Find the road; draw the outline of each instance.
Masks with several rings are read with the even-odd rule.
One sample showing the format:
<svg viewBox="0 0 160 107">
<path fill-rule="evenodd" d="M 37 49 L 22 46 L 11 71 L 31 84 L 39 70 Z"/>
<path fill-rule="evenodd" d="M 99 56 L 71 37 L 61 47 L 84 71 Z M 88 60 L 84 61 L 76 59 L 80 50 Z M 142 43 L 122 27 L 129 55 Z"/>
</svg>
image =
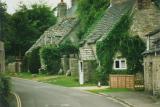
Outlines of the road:
<svg viewBox="0 0 160 107">
<path fill-rule="evenodd" d="M 19 95 L 22 102 L 22 107 L 123 107 L 121 104 L 114 102 L 108 99 L 103 96 L 96 95 L 86 92 L 84 92 L 70 88 L 63 87 L 59 86 L 42 83 L 33 81 L 20 79 L 14 79 L 16 78 L 12 79 L 13 85 L 14 86 L 13 88 L 15 92 Z"/>
</svg>

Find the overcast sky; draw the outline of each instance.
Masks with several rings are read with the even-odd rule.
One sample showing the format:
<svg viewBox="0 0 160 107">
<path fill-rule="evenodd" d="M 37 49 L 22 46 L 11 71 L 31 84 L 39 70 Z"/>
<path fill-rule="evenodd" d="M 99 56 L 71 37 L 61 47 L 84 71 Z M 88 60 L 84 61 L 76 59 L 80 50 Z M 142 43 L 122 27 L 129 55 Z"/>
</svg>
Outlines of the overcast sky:
<svg viewBox="0 0 160 107">
<path fill-rule="evenodd" d="M 8 13 L 12 13 L 11 14 L 15 12 L 16 9 L 18 9 L 18 4 L 20 4 L 20 2 L 21 2 L 27 5 L 28 6 L 32 5 L 30 4 L 39 3 L 46 3 L 53 8 L 56 6 L 57 6 L 57 4 L 62 0 L 1 0 L 4 1 L 7 3 L 7 9 Z M 72 0 L 64 0 L 64 2 L 66 2 L 69 6 L 69 8 L 71 3 L 69 2 Z"/>
</svg>

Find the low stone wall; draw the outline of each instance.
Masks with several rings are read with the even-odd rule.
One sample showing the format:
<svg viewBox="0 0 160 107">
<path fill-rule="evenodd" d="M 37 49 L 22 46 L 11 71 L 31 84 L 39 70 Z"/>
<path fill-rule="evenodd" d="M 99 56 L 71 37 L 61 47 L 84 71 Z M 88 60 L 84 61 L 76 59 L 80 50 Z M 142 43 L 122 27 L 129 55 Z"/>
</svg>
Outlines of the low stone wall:
<svg viewBox="0 0 160 107">
<path fill-rule="evenodd" d="M 9 72 L 21 72 L 22 68 L 22 63 L 20 62 L 12 62 L 14 63 L 9 63 L 7 66 L 6 70 Z"/>
<path fill-rule="evenodd" d="M 5 70 L 5 56 L 4 43 L 0 41 L 0 72 L 4 72 Z"/>
<path fill-rule="evenodd" d="M 71 76 L 76 77 L 78 80 L 79 75 L 78 70 L 79 66 L 78 63 L 78 59 L 77 55 L 70 55 L 69 62 L 69 67 L 71 72 Z"/>
<path fill-rule="evenodd" d="M 66 74 L 69 69 L 69 59 L 65 54 L 62 59 L 61 57 L 61 64 L 63 71 L 64 74 Z"/>
</svg>

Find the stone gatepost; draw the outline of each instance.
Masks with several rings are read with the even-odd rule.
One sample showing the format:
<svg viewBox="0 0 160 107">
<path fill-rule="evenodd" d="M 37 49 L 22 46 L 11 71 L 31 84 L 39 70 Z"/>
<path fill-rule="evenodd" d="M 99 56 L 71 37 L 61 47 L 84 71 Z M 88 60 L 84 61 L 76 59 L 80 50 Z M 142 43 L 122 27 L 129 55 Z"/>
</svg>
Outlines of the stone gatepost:
<svg viewBox="0 0 160 107">
<path fill-rule="evenodd" d="M 22 68 L 22 60 L 20 59 L 16 59 L 15 66 L 15 71 L 17 72 L 21 72 Z"/>
<path fill-rule="evenodd" d="M 79 74 L 78 69 L 79 71 L 78 60 L 78 56 L 73 54 L 71 54 L 69 60 L 69 67 L 71 72 L 71 76 L 76 77 L 78 80 Z"/>
<path fill-rule="evenodd" d="M 4 43 L 0 41 L 0 72 L 4 72 L 5 70 L 5 56 Z"/>
<path fill-rule="evenodd" d="M 64 74 L 66 74 L 69 69 L 69 57 L 68 59 L 67 55 L 63 55 L 63 58 L 61 58 L 61 64 Z"/>
</svg>

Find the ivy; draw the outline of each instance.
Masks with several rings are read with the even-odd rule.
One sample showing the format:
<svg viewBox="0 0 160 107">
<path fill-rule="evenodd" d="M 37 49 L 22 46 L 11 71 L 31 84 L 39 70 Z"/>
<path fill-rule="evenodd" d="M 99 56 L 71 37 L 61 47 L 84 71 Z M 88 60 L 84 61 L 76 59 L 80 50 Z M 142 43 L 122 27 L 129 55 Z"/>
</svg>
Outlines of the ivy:
<svg viewBox="0 0 160 107">
<path fill-rule="evenodd" d="M 80 24 L 80 29 L 78 33 L 79 34 L 77 34 L 80 39 L 83 39 L 85 34 L 87 33 L 90 27 L 92 27 L 93 23 L 95 23 L 99 18 L 100 17 L 102 16 L 105 10 L 106 10 L 110 3 L 110 0 L 98 0 L 100 1 L 94 0 L 79 0 L 78 3 L 78 10 L 77 8 L 78 16 L 79 18 L 81 23 Z"/>
<path fill-rule="evenodd" d="M 145 49 L 145 45 L 143 41 L 137 36 L 130 36 L 129 30 L 132 23 L 132 16 L 131 11 L 128 11 L 115 26 L 109 34 L 105 39 L 97 43 L 97 55 L 100 62 L 100 71 L 103 75 L 101 77 L 102 81 L 106 80 L 106 76 L 107 78 L 110 73 L 114 73 L 116 72 L 112 69 L 113 65 L 113 59 L 118 51 L 119 52 L 122 54 L 122 57 L 125 57 L 127 60 L 128 69 L 127 69 L 126 73 L 134 74 L 135 73 L 143 70 L 142 61 L 143 58 L 141 54 Z"/>
</svg>

